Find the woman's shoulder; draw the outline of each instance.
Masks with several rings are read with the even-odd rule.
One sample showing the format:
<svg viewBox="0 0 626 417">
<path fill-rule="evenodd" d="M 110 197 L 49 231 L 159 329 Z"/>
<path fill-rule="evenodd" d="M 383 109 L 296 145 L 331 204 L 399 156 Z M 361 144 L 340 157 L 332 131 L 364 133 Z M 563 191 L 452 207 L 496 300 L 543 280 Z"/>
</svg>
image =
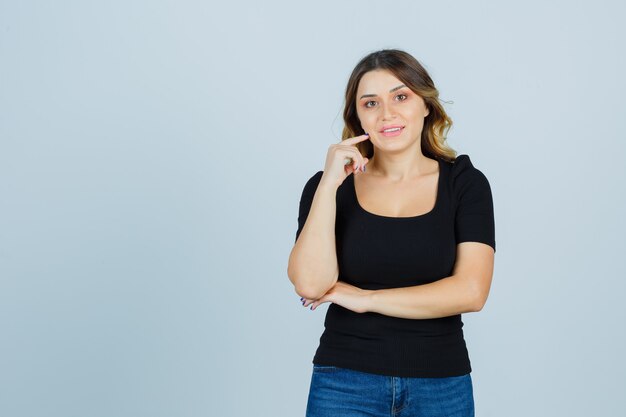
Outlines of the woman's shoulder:
<svg viewBox="0 0 626 417">
<path fill-rule="evenodd" d="M 312 175 L 310 177 L 305 184 L 303 191 L 303 194 L 311 195 L 315 193 L 320 182 L 323 174 L 323 170 L 319 170 L 321 171 L 318 171 Z"/>
<path fill-rule="evenodd" d="M 316 188 L 322 178 L 323 172 L 324 171 L 320 170 L 311 175 L 306 184 L 310 186 L 315 186 Z"/>
<path fill-rule="evenodd" d="M 462 154 L 457 156 L 454 160 L 450 162 L 450 176 L 454 188 L 458 190 L 469 184 L 480 184 L 484 186 L 488 186 L 488 179 L 480 169 L 475 166 L 471 160 L 469 155 L 465 154 Z"/>
<path fill-rule="evenodd" d="M 481 172 L 474 164 L 471 160 L 469 155 L 465 154 L 460 154 L 453 160 L 449 162 L 451 169 L 451 173 L 453 178 L 458 178 L 459 176 L 463 176 L 475 174 Z"/>
<path fill-rule="evenodd" d="M 451 172 L 453 179 L 460 175 L 464 175 L 471 171 L 475 168 L 468 154 L 462 154 L 455 157 L 455 159 L 450 162 L 451 168 Z"/>
<path fill-rule="evenodd" d="M 314 181 L 319 182 L 322 176 L 324 171 L 320 170 L 316 172 L 310 177 L 309 181 Z"/>
</svg>

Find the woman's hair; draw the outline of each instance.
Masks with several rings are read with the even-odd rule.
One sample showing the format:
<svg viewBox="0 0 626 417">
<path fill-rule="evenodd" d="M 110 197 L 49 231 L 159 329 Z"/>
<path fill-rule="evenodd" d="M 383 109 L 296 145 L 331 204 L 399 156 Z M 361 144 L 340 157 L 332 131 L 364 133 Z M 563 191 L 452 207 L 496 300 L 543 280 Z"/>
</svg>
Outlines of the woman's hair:
<svg viewBox="0 0 626 417">
<path fill-rule="evenodd" d="M 384 49 L 369 54 L 360 60 L 352 72 L 347 85 L 345 95 L 345 106 L 343 115 L 345 126 L 342 133 L 342 140 L 352 137 L 361 135 L 365 133 L 358 118 L 356 108 L 356 98 L 358 85 L 363 75 L 371 70 L 387 70 L 391 72 L 409 88 L 423 99 L 430 113 L 425 117 L 421 138 L 421 144 L 423 155 L 436 159 L 442 159 L 452 161 L 456 158 L 456 152 L 446 144 L 446 134 L 452 125 L 452 121 L 439 101 L 439 93 L 427 71 L 413 56 L 406 52 L 398 49 Z M 375 153 L 372 143 L 368 140 L 355 145 L 362 155 L 369 158 Z"/>
</svg>

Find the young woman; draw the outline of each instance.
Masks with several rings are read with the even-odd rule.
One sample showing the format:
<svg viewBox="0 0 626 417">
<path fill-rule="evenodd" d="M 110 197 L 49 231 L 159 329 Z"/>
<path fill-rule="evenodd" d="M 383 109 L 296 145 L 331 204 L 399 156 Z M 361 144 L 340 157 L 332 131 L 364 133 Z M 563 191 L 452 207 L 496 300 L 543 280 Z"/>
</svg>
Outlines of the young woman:
<svg viewBox="0 0 626 417">
<path fill-rule="evenodd" d="M 427 72 L 413 56 L 401 50 L 389 49 L 372 53 L 363 58 L 353 70 L 346 89 L 343 140 L 329 147 L 323 171 L 317 171 L 305 184 L 300 202 L 296 241 L 289 258 L 288 275 L 304 306 L 314 310 L 322 303 L 330 302 L 325 319 L 325 329 L 314 357 L 306 415 L 311 416 L 474 416 L 474 404 L 470 361 L 463 334 L 461 314 L 480 311 L 487 300 L 492 278 L 495 252 L 495 220 L 490 185 L 484 174 L 472 164 L 468 155 L 459 155 L 445 143 L 445 135 L 452 123 L 438 100 L 439 93 Z"/>
</svg>

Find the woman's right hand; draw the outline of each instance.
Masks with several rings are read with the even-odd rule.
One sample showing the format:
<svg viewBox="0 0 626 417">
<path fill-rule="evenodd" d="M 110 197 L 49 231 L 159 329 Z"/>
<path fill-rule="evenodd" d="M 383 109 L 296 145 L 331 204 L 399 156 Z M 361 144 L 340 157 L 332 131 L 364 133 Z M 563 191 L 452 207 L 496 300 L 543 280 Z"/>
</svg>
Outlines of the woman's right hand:
<svg viewBox="0 0 626 417">
<path fill-rule="evenodd" d="M 351 173 L 355 174 L 361 171 L 370 159 L 362 156 L 355 144 L 363 141 L 369 139 L 369 134 L 362 135 L 346 139 L 338 144 L 331 144 L 329 147 L 322 177 L 320 183 L 326 183 L 336 185 L 338 188 Z M 347 158 L 352 161 L 346 163 Z"/>
</svg>

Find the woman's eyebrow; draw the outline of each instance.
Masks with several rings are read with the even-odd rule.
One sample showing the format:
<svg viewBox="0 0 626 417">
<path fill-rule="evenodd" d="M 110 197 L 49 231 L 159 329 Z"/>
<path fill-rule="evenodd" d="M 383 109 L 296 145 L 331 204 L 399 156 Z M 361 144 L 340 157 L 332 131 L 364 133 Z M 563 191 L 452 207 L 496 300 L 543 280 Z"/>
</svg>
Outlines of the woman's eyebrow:
<svg viewBox="0 0 626 417">
<path fill-rule="evenodd" d="M 401 88 L 406 87 L 406 85 L 402 84 L 398 86 L 393 88 L 390 90 L 388 91 L 391 93 Z M 360 99 L 367 97 L 375 97 L 378 95 L 374 94 L 365 94 L 361 96 Z"/>
</svg>

